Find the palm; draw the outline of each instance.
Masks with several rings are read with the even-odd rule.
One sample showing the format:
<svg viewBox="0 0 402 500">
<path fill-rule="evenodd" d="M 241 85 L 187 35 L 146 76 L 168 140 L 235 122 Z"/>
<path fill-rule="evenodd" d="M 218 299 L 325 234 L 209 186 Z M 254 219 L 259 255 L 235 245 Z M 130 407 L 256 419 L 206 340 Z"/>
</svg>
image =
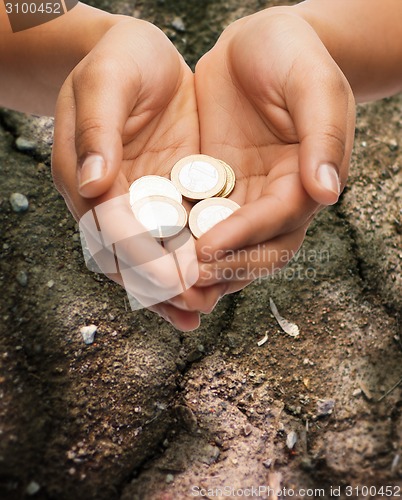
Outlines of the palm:
<svg viewBox="0 0 402 500">
<path fill-rule="evenodd" d="M 117 178 L 111 189 L 99 198 L 84 199 L 77 193 L 75 167 L 77 160 L 74 138 L 76 116 L 74 112 L 75 107 L 68 104 L 74 97 L 72 91 L 63 107 L 64 116 L 59 117 L 65 122 L 57 128 L 53 159 L 53 170 L 58 181 L 62 183 L 61 192 L 68 192 L 66 199 L 70 209 L 77 219 L 93 207 L 119 194 L 127 193 L 129 185 L 140 176 L 154 174 L 168 176 L 172 166 L 180 157 L 197 152 L 199 145 L 198 121 L 195 103 L 193 77 L 190 69 L 178 59 L 177 64 L 174 89 L 169 94 L 164 86 L 154 80 L 148 83 L 149 87 L 141 89 L 140 94 L 147 97 L 138 99 L 138 94 L 126 97 L 131 99 L 131 110 L 125 121 L 122 137 L 122 160 Z M 165 75 L 172 79 L 172 68 L 166 66 L 161 73 L 161 79 Z"/>
<path fill-rule="evenodd" d="M 110 45 L 110 40 L 105 39 L 105 46 L 96 47 L 90 55 L 92 59 L 82 62 L 67 79 L 60 94 L 56 118 L 52 168 L 56 184 L 77 220 L 92 209 L 105 202 L 127 194 L 129 186 L 134 180 L 144 175 L 154 174 L 168 176 L 173 164 L 182 157 L 199 151 L 199 131 L 193 79 L 193 74 L 167 39 L 151 27 L 150 45 L 141 46 L 141 53 L 136 53 L 124 40 L 139 33 L 131 29 L 128 34 L 121 30 L 112 34 L 115 38 L 117 53 L 112 53 L 106 64 L 101 58 Z M 94 198 L 85 198 L 78 193 L 76 167 L 79 155 L 77 143 L 86 127 L 93 128 L 97 138 L 101 132 L 88 117 L 97 112 L 97 105 L 115 99 L 116 109 L 110 110 L 112 123 L 109 129 L 119 129 L 115 143 L 111 138 L 106 153 L 112 149 L 115 153 L 113 170 L 115 175 L 107 190 L 99 190 L 104 194 Z M 188 290 L 183 297 L 178 297 L 180 307 L 198 310 L 210 310 L 216 302 L 219 292 L 216 288 L 209 290 Z M 180 311 L 170 304 L 163 304 L 153 308 L 165 317 L 170 316 L 174 324 L 183 329 L 194 328 L 198 322 L 198 313 Z M 86 106 L 92 90 L 87 82 L 94 70 L 99 73 L 96 81 L 108 75 L 108 85 L 96 87 L 96 104 L 89 112 Z M 103 225 L 110 234 L 116 235 L 115 221 L 109 221 Z M 124 231 L 124 209 L 118 227 Z M 80 87 L 83 82 L 90 88 L 86 94 Z M 112 278 L 121 283 L 121 276 L 108 273 Z M 150 65 L 149 60 L 158 60 L 157 68 Z M 107 130 L 106 141 L 113 134 Z M 144 45 L 144 36 L 140 36 L 140 44 Z M 122 53 L 122 47 L 126 47 L 126 53 Z M 113 236 L 111 241 L 120 241 Z M 132 75 L 126 68 L 132 68 Z M 118 124 L 116 116 L 121 120 Z"/>
<path fill-rule="evenodd" d="M 250 52 L 244 57 L 229 58 L 226 41 L 222 40 L 201 60 L 196 69 L 196 87 L 200 118 L 201 152 L 223 159 L 230 164 L 236 172 L 236 186 L 231 197 L 241 205 L 250 207 L 249 212 L 243 212 L 244 217 L 234 217 L 231 224 L 227 221 L 224 231 L 216 229 L 199 242 L 217 248 L 235 249 L 254 246 L 282 235 L 288 236 L 285 244 L 290 252 L 295 252 L 300 245 L 308 222 L 319 206 L 307 194 L 301 182 L 299 170 L 299 154 L 300 146 L 295 127 L 282 96 L 274 86 L 270 95 L 261 87 L 262 79 L 253 78 L 250 74 Z M 264 233 L 257 229 L 260 225 L 263 216 L 266 228 Z M 264 79 L 265 89 L 275 84 Z"/>
</svg>

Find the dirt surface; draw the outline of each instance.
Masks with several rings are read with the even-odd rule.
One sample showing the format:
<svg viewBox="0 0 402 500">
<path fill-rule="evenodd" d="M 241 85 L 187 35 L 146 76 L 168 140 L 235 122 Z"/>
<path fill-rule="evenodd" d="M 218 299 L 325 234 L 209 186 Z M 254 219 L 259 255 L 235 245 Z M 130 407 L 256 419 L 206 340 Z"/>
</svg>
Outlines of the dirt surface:
<svg viewBox="0 0 402 500">
<path fill-rule="evenodd" d="M 358 108 L 356 140 L 349 183 L 338 204 L 320 214 L 311 227 L 298 258 L 278 276 L 249 286 L 244 291 L 225 298 L 194 333 L 180 333 L 147 311 L 131 312 L 124 291 L 103 277 L 86 270 L 80 248 L 78 228 L 52 184 L 49 166 L 53 124 L 50 119 L 29 117 L 4 110 L 0 114 L 0 258 L 0 498 L 128 500 L 215 498 L 252 495 L 270 499 L 268 486 L 281 488 L 282 497 L 313 498 L 397 498 L 402 495 L 402 385 L 391 390 L 402 378 L 401 312 L 402 308 L 402 97 L 396 97 Z M 125 2 L 94 2 L 104 9 L 145 18 L 162 27 L 192 65 L 214 42 L 224 26 L 236 18 L 263 8 L 266 2 L 216 1 L 137 1 Z M 300 327 L 298 339 L 283 333 L 269 309 L 271 297 L 282 315 Z M 21 214 L 13 211 L 8 197 L 18 191 L 29 199 L 29 209 Z M 93 344 L 85 345 L 79 329 L 92 323 L 98 327 Z M 268 341 L 257 344 L 267 333 Z"/>
</svg>

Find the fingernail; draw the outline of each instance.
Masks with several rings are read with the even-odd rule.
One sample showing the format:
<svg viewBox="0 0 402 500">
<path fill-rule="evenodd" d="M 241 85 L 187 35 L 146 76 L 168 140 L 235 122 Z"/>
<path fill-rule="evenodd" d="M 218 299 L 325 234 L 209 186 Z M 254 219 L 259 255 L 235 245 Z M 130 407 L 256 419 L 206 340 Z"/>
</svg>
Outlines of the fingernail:
<svg viewBox="0 0 402 500">
<path fill-rule="evenodd" d="M 339 179 L 338 172 L 335 166 L 331 164 L 322 164 L 318 167 L 317 174 L 317 179 L 323 188 L 334 193 L 339 197 L 340 193 L 340 183 Z"/>
<path fill-rule="evenodd" d="M 81 167 L 79 171 L 79 187 L 80 189 L 89 184 L 100 179 L 104 176 L 105 170 L 105 164 L 104 160 L 100 155 L 92 154 L 88 154 L 82 163 Z"/>
</svg>

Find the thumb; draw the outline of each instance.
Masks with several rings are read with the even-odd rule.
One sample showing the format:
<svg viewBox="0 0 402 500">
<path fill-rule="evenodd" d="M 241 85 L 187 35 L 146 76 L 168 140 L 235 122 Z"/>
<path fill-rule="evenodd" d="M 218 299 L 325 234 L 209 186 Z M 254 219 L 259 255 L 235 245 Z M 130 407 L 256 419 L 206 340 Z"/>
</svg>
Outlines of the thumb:
<svg viewBox="0 0 402 500">
<path fill-rule="evenodd" d="M 299 164 L 301 179 L 304 187 L 311 197 L 321 205 L 331 205 L 336 203 L 347 178 L 354 137 L 355 111 L 355 103 L 352 92 L 348 83 L 338 68 L 328 71 L 316 72 L 314 82 L 309 81 L 309 85 L 303 86 L 303 96 L 297 100 L 297 108 L 294 113 L 295 126 L 300 142 Z"/>
<path fill-rule="evenodd" d="M 130 89 L 125 77 L 121 73 L 121 68 L 116 67 L 112 60 L 103 59 L 102 61 L 97 60 L 95 64 L 91 62 L 73 76 L 73 89 L 76 108 L 75 125 L 75 145 L 77 160 L 77 169 L 78 189 L 81 196 L 88 198 L 97 197 L 109 190 L 115 180 L 120 169 L 123 155 L 122 132 L 132 109 L 131 105 L 133 93 L 137 90 L 133 84 Z"/>
</svg>

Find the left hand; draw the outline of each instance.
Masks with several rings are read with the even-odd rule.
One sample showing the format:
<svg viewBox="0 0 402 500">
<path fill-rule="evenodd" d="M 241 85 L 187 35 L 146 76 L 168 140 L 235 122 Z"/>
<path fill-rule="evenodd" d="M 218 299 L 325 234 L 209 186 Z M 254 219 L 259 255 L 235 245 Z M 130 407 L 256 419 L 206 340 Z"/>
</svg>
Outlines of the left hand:
<svg viewBox="0 0 402 500">
<path fill-rule="evenodd" d="M 200 124 L 201 152 L 222 159 L 232 166 L 236 174 L 236 187 L 230 197 L 243 207 L 213 228 L 197 241 L 197 251 L 202 264 L 198 286 L 227 282 L 227 292 L 238 290 L 260 275 L 270 274 L 285 265 L 300 247 L 309 224 L 321 206 L 335 203 L 346 180 L 354 134 L 354 98 L 348 82 L 310 25 L 287 8 L 271 8 L 235 22 L 225 30 L 215 46 L 201 59 L 196 68 L 196 91 Z"/>
<path fill-rule="evenodd" d="M 150 174 L 168 177 L 173 164 L 182 157 L 199 151 L 199 130 L 192 72 L 169 40 L 158 28 L 144 21 L 132 19 L 123 21 L 109 30 L 89 53 L 74 69 L 63 84 L 57 103 L 52 168 L 55 183 L 75 218 L 82 221 L 84 214 L 89 214 L 87 227 L 92 228 L 93 241 L 98 240 L 95 219 L 91 211 L 95 210 L 98 227 L 107 248 L 115 248 L 115 256 L 110 250 L 100 264 L 101 271 L 125 287 L 127 282 L 116 266 L 117 254 L 124 255 L 125 267 L 134 273 L 129 279 L 133 285 L 130 293 L 181 330 L 190 330 L 199 326 L 199 311 L 210 312 L 221 295 L 221 286 L 184 289 L 171 253 L 161 258 L 161 247 L 150 238 L 136 237 L 145 231 L 142 227 L 138 228 L 128 201 L 129 185 L 141 176 Z M 159 300 L 161 290 L 173 290 L 171 297 L 163 302 Z M 134 275 L 137 269 L 142 269 L 142 274 Z M 91 230 L 87 230 L 86 238 L 91 237 Z"/>
</svg>

